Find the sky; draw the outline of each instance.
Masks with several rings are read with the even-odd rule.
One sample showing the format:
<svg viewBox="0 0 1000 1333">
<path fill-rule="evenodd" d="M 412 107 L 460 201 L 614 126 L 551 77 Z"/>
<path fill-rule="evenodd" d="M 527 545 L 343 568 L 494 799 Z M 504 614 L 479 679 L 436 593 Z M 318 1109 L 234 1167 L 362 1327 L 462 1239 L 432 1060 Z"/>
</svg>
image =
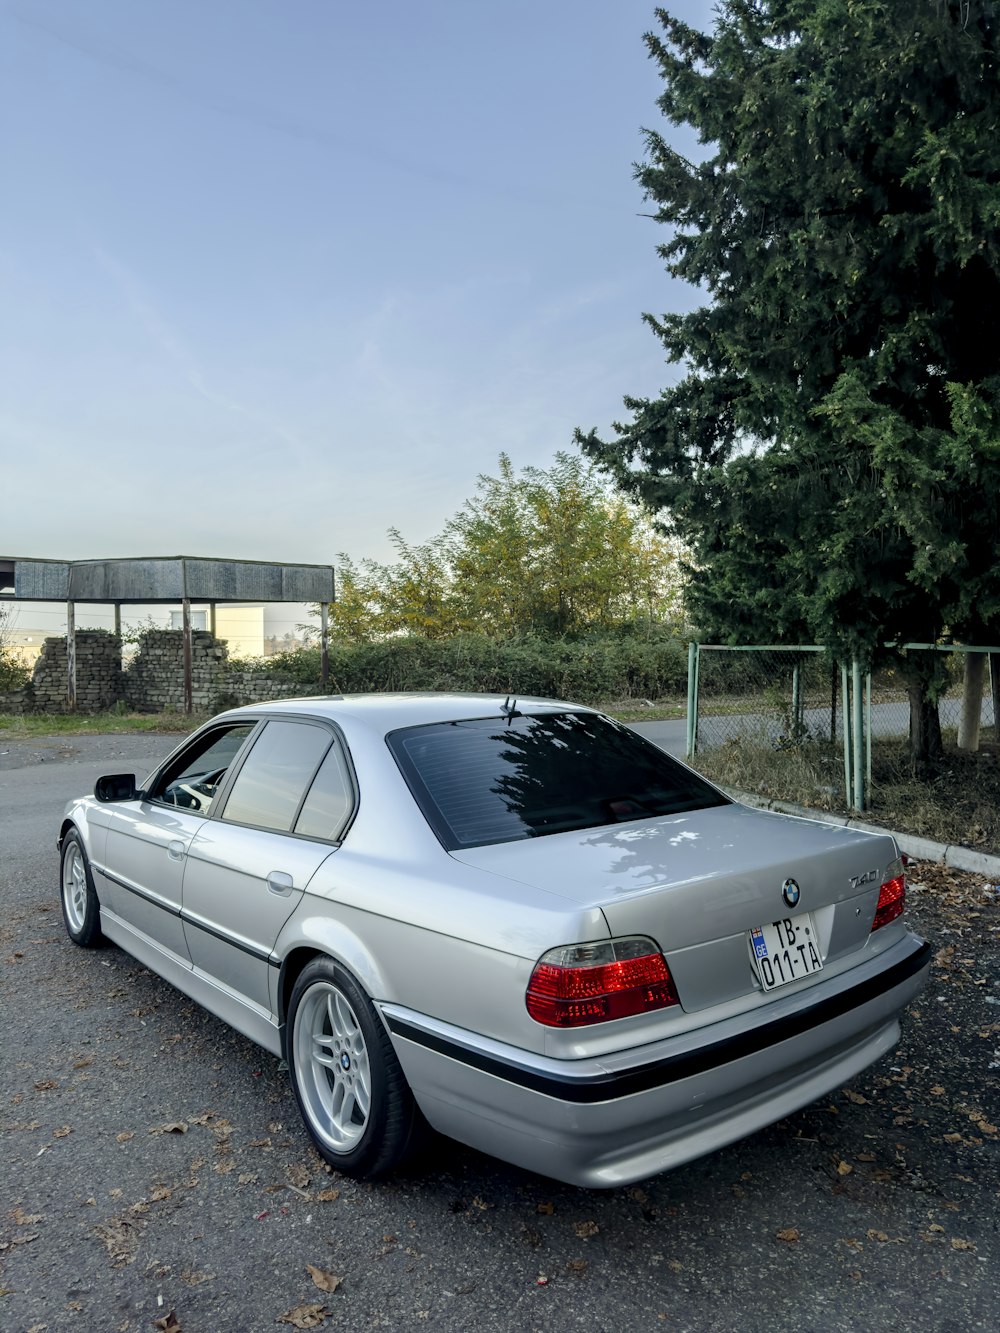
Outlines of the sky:
<svg viewBox="0 0 1000 1333">
<path fill-rule="evenodd" d="M 654 248 L 664 237 L 632 176 L 645 126 L 659 128 L 684 152 L 696 151 L 692 138 L 664 123 L 655 103 L 662 86 L 641 38 L 655 23 L 653 0 L 386 0 L 377 6 L 330 0 L 0 0 L 0 555 L 65 559 L 183 554 L 310 563 L 389 558 L 388 527 L 417 543 L 436 535 L 505 451 L 516 466 L 550 466 L 556 450 L 572 450 L 574 426 L 608 431 L 627 394 L 656 395 L 675 375 L 641 313 L 691 308 L 695 294 L 667 278 Z M 672 0 L 671 11 L 707 30 L 712 8 L 705 0 Z"/>
</svg>

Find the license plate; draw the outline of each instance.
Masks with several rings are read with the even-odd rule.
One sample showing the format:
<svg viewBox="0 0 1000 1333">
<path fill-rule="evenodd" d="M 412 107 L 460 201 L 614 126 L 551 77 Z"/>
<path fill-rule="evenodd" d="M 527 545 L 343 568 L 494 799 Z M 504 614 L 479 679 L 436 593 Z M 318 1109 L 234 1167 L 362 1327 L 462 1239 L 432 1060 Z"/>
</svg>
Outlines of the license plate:
<svg viewBox="0 0 1000 1333">
<path fill-rule="evenodd" d="M 823 965 L 819 952 L 818 938 L 811 914 L 805 913 L 791 918 L 786 918 L 751 929 L 748 933 L 748 942 L 754 968 L 764 990 L 769 991 L 821 970 Z"/>
</svg>

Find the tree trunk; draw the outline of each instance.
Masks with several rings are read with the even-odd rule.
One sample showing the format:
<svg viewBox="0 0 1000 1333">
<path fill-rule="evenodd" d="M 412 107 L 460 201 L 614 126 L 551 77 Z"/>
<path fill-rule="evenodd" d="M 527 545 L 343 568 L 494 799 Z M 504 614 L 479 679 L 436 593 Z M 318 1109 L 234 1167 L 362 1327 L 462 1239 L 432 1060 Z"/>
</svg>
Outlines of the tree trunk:
<svg viewBox="0 0 1000 1333">
<path fill-rule="evenodd" d="M 1000 743 L 1000 652 L 991 652 L 990 661 L 992 685 L 993 715 L 994 738 L 996 742 Z"/>
<path fill-rule="evenodd" d="M 931 691 L 932 683 L 937 684 L 938 665 L 928 653 L 909 652 L 902 668 L 907 685 L 910 707 L 910 740 L 911 760 L 915 769 L 927 771 L 934 768 L 944 756 L 937 699 Z"/>
<path fill-rule="evenodd" d="M 958 732 L 958 748 L 964 751 L 975 753 L 979 748 L 983 688 L 987 658 L 985 653 L 971 652 L 964 655 L 964 684 L 962 706 Z"/>
</svg>

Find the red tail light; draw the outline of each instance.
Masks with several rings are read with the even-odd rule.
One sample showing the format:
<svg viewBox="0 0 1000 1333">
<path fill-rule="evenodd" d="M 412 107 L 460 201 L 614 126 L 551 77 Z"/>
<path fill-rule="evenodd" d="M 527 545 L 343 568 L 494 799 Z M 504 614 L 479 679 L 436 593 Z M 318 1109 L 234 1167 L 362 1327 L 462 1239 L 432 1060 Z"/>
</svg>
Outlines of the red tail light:
<svg viewBox="0 0 1000 1333">
<path fill-rule="evenodd" d="M 582 945 L 566 946 L 549 951 L 535 965 L 527 988 L 526 1003 L 529 1014 L 542 1025 L 565 1028 L 604 1022 L 678 1004 L 679 999 L 666 962 L 651 940 L 635 937 Z"/>
<path fill-rule="evenodd" d="M 902 859 L 897 859 L 886 869 L 881 888 L 872 927 L 873 931 L 893 921 L 903 913 L 906 893 L 906 882 Z"/>
</svg>

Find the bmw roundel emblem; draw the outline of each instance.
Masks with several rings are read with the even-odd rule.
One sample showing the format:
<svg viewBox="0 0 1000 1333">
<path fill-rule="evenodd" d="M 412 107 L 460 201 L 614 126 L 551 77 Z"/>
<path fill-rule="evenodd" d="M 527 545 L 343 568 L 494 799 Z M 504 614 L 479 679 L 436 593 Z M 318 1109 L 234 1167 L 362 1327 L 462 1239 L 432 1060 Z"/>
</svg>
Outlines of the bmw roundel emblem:
<svg viewBox="0 0 1000 1333">
<path fill-rule="evenodd" d="M 794 908 L 800 900 L 801 892 L 799 885 L 793 878 L 787 878 L 782 885 L 782 895 L 786 905 L 790 908 Z"/>
</svg>

